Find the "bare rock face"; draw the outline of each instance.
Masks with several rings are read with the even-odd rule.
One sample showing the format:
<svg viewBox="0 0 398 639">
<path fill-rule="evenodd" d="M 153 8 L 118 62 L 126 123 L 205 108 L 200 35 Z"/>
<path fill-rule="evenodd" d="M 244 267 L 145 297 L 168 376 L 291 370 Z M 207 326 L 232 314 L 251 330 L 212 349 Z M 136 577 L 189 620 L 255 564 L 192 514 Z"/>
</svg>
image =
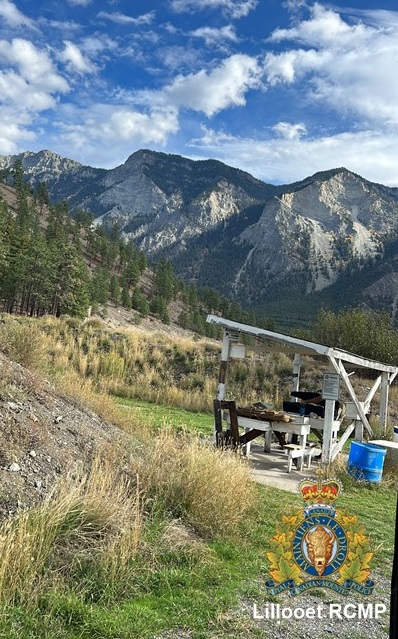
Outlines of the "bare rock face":
<svg viewBox="0 0 398 639">
<path fill-rule="evenodd" d="M 87 167 L 47 151 L 0 157 L 0 169 L 8 169 L 18 158 L 22 161 L 26 177 L 35 185 L 45 180 L 53 203 L 66 199 L 72 216 L 78 209 L 93 212 L 95 222 L 109 227 L 116 223 L 124 236 L 155 259 L 164 255 L 171 259 L 179 276 L 217 289 L 225 295 L 250 304 L 268 302 L 297 290 L 304 296 L 334 287 L 349 273 L 356 274 L 374 268 L 374 273 L 366 279 L 366 300 L 381 298 L 376 282 L 385 276 L 385 271 L 398 271 L 392 261 L 396 252 L 394 243 L 398 238 L 398 189 L 371 183 L 343 168 L 322 172 L 292 185 L 277 186 L 264 183 L 246 173 L 213 160 L 193 161 L 179 156 L 140 150 L 130 156 L 124 164 L 110 170 Z M 394 300 L 384 291 L 382 299 Z"/>
<path fill-rule="evenodd" d="M 396 233 L 398 205 L 395 200 L 387 197 L 361 178 L 347 171 L 342 171 L 326 180 L 316 180 L 302 189 L 286 193 L 267 202 L 258 222 L 245 230 L 237 240 L 251 246 L 250 260 L 255 270 L 262 271 L 268 281 L 282 279 L 302 271 L 307 280 L 307 292 L 322 289 L 337 281 L 338 277 L 349 265 L 365 263 L 382 254 L 385 240 Z"/>
</svg>

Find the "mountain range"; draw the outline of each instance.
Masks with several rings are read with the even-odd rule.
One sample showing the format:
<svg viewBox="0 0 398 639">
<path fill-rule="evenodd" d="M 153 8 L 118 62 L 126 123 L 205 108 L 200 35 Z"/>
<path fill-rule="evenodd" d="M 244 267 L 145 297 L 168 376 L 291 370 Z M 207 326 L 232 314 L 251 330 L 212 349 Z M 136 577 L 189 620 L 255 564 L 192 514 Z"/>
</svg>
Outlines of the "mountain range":
<svg viewBox="0 0 398 639">
<path fill-rule="evenodd" d="M 95 224 L 115 225 L 154 261 L 165 255 L 171 260 L 178 275 L 186 280 L 210 286 L 246 305 L 262 307 L 283 324 L 305 321 L 321 306 L 326 305 L 334 310 L 360 304 L 386 309 L 396 318 L 398 310 L 398 189 L 373 183 L 342 167 L 317 173 L 302 181 L 287 185 L 267 184 L 240 170 L 214 160 L 195 161 L 179 156 L 143 150 L 133 153 L 125 163 L 113 169 L 90 168 L 46 150 L 37 153 L 27 152 L 12 156 L 0 156 L 0 168 L 5 176 L 17 159 L 22 161 L 25 179 L 34 187 L 45 181 L 53 204 L 66 199 L 72 217 L 80 210 L 92 212 Z"/>
</svg>

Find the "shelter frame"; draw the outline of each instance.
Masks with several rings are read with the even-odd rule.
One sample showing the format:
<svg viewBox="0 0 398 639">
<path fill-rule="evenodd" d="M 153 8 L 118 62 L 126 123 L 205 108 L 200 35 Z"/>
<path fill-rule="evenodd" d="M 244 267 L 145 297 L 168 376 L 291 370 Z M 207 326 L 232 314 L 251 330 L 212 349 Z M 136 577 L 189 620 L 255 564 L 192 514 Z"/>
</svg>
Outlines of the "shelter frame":
<svg viewBox="0 0 398 639">
<path fill-rule="evenodd" d="M 398 373 L 398 366 L 393 366 L 362 357 L 341 349 L 331 347 L 237 322 L 210 314 L 206 322 L 216 324 L 224 329 L 217 394 L 217 401 L 222 402 L 226 401 L 229 362 L 233 353 L 233 347 L 241 341 L 242 336 L 246 335 L 255 339 L 256 349 L 260 352 L 275 351 L 288 354 L 293 358 L 293 378 L 291 390 L 299 390 L 301 367 L 309 364 L 322 366 L 326 369 L 339 375 L 350 399 L 348 415 L 352 420 L 338 441 L 333 441 L 334 400 L 326 399 L 323 429 L 322 453 L 321 462 L 327 466 L 334 460 L 351 434 L 355 431 L 355 438 L 362 442 L 365 430 L 370 439 L 373 433 L 367 417 L 376 392 L 380 389 L 379 421 L 382 433 L 386 431 L 388 415 L 388 400 L 389 388 Z M 350 379 L 350 370 L 365 369 L 378 372 L 378 376 L 363 401 L 359 400 Z M 219 438 L 220 421 L 216 419 L 215 428 L 215 441 Z"/>
</svg>

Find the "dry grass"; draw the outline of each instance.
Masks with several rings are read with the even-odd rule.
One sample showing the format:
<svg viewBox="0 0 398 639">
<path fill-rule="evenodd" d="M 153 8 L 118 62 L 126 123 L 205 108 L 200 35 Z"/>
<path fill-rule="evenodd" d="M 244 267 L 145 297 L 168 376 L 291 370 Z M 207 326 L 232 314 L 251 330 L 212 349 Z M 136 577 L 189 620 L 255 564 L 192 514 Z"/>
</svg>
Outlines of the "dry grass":
<svg viewBox="0 0 398 639">
<path fill-rule="evenodd" d="M 40 593 L 48 589 L 64 575 L 70 574 L 85 559 L 96 560 L 98 568 L 106 573 L 108 587 L 122 579 L 128 568 L 129 563 L 138 550 L 143 519 L 141 501 L 138 486 L 132 486 L 130 480 L 121 474 L 111 461 L 96 460 L 89 475 L 63 479 L 41 506 L 26 512 L 4 523 L 0 530 L 0 602 L 4 605 L 23 601 L 25 605 L 35 603 Z"/>
<path fill-rule="evenodd" d="M 42 365 L 45 357 L 46 345 L 46 341 L 42 333 L 38 324 L 33 321 L 28 321 L 23 318 L 15 318 L 6 314 L 1 314 L 0 321 L 0 350 L 4 352 L 13 360 L 24 366 L 33 370 L 39 369 Z"/>
<path fill-rule="evenodd" d="M 164 429 L 151 446 L 142 451 L 140 458 L 136 460 L 136 468 L 147 495 L 162 505 L 174 517 L 180 517 L 189 524 L 200 534 L 205 536 L 222 534 L 227 537 L 233 536 L 246 516 L 250 513 L 253 507 L 255 491 L 250 478 L 248 465 L 233 453 L 217 450 L 207 443 L 182 436 L 177 438 L 171 433 Z"/>
<path fill-rule="evenodd" d="M 105 458 L 94 460 L 90 473 L 65 477 L 40 506 L 22 513 L 4 523 L 0 530 L 0 604 L 5 607 L 23 602 L 24 606 L 36 605 L 41 594 L 70 588 L 85 598 L 124 596 L 136 571 L 135 563 L 141 551 L 155 561 L 159 552 L 178 551 L 197 560 L 202 557 L 211 562 L 210 550 L 200 538 L 221 535 L 225 538 L 233 538 L 244 520 L 254 511 L 254 491 L 246 464 L 233 454 L 221 453 L 202 443 L 185 438 L 175 439 L 170 433 L 163 433 L 151 444 L 142 444 L 129 459 L 116 450 Z M 167 525 L 157 546 L 147 551 L 144 540 L 145 511 L 147 519 L 159 512 L 174 521 Z"/>
<path fill-rule="evenodd" d="M 77 375 L 84 389 L 92 388 L 96 392 L 140 399 L 200 412 L 211 412 L 216 392 L 220 357 L 220 346 L 205 339 L 198 341 L 172 337 L 129 329 L 114 331 L 100 325 L 98 321 L 82 323 L 72 318 L 60 319 L 49 317 L 37 319 L 7 317 L 4 324 L 0 326 L 0 344 L 10 343 L 16 345 L 7 351 L 16 360 L 41 369 L 46 375 L 62 381 L 64 388 L 76 385 L 72 375 Z M 288 396 L 289 379 L 285 374 L 292 367 L 285 355 L 270 354 L 260 361 L 254 355 L 248 363 L 231 361 L 229 371 L 229 394 L 245 404 L 260 400 L 280 405 L 282 398 Z M 33 358 L 28 346 L 33 343 L 39 357 Z"/>
<path fill-rule="evenodd" d="M 92 380 L 81 378 L 77 372 L 73 370 L 65 373 L 58 373 L 54 381 L 62 393 L 64 395 L 79 404 L 89 408 L 105 421 L 116 425 L 129 434 L 140 437 L 148 433 L 149 428 L 146 424 L 142 424 L 135 415 L 133 410 L 127 410 L 122 406 L 116 404 L 112 397 L 103 392 L 99 392 L 95 387 Z"/>
</svg>

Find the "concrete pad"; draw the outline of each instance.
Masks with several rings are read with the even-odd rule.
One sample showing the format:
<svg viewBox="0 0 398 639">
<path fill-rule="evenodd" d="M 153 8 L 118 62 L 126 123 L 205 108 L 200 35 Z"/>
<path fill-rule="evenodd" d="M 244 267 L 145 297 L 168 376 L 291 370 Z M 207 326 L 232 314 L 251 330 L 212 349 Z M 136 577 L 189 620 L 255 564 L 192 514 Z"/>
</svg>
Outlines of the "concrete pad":
<svg viewBox="0 0 398 639">
<path fill-rule="evenodd" d="M 255 481 L 265 485 L 285 490 L 294 493 L 298 493 L 298 484 L 302 479 L 307 478 L 316 479 L 316 471 L 319 466 L 318 458 L 312 461 L 310 469 L 304 467 L 302 471 L 298 471 L 294 464 L 291 473 L 287 473 L 287 455 L 282 449 L 277 446 L 273 446 L 270 453 L 264 452 L 264 447 L 252 442 L 250 455 L 248 461 L 250 465 L 252 477 Z"/>
</svg>

